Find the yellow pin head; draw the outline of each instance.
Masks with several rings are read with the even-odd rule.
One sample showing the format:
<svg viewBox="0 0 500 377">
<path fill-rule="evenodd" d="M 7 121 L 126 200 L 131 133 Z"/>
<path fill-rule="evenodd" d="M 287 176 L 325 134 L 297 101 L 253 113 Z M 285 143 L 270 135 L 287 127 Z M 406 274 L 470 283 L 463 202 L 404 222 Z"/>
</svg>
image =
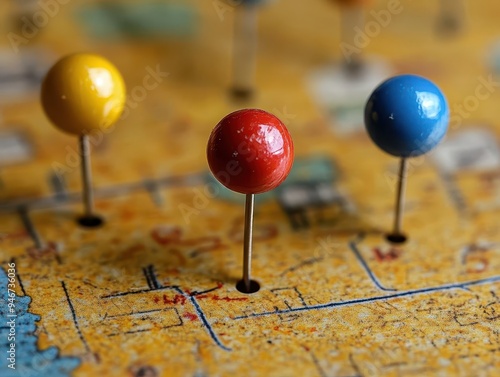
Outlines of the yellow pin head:
<svg viewBox="0 0 500 377">
<path fill-rule="evenodd" d="M 47 116 L 57 128 L 69 133 L 80 135 L 97 130 L 102 130 L 112 126 L 118 120 L 124 108 L 126 99 L 126 93 L 124 81 L 120 73 L 114 65 L 102 57 L 91 54 L 74 54 L 65 57 L 58 61 L 49 71 L 42 84 L 41 97 L 42 105 Z"/>
</svg>

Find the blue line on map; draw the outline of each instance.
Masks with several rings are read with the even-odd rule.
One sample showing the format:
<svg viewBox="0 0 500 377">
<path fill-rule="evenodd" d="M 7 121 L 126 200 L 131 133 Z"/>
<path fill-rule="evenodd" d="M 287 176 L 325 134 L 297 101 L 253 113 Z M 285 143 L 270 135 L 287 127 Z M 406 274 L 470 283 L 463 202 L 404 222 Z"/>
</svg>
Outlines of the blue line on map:
<svg viewBox="0 0 500 377">
<path fill-rule="evenodd" d="M 150 289 L 128 292 L 123 292 L 105 296 L 102 296 L 101 299 L 106 299 L 126 296 L 126 295 L 150 292 L 168 289 L 174 290 L 176 292 L 189 299 L 193 306 L 196 312 L 198 317 L 212 339 L 220 348 L 226 351 L 231 351 L 231 349 L 222 344 L 221 340 L 219 339 L 209 322 L 206 316 L 195 297 L 199 292 L 189 294 L 185 292 L 178 286 L 160 286 L 157 281 L 154 272 L 154 266 L 150 265 L 147 269 L 143 269 L 144 274 L 148 282 L 148 286 L 152 285 L 156 288 L 151 287 Z M 212 289 L 208 291 L 214 290 Z"/>
<path fill-rule="evenodd" d="M 212 327 L 209 323 L 203 311 L 199 305 L 199 304 L 194 296 L 188 296 L 188 297 L 190 301 L 193 305 L 194 306 L 198 316 L 207 330 L 209 334 L 216 344 L 221 348 L 226 351 L 231 351 L 231 348 L 225 347 L 215 333 Z"/>
<path fill-rule="evenodd" d="M 398 292 L 393 294 L 382 296 L 378 296 L 367 298 L 362 298 L 343 301 L 332 302 L 324 304 L 280 310 L 269 312 L 253 313 L 248 315 L 235 317 L 233 319 L 235 320 L 273 315 L 285 314 L 302 311 L 307 311 L 348 306 L 365 303 L 369 303 L 404 297 L 456 289 L 466 289 L 471 286 L 500 282 L 500 275 L 493 277 L 472 281 L 461 283 L 448 284 L 434 287 L 417 289 Z"/>
<path fill-rule="evenodd" d="M 378 288 L 383 291 L 397 291 L 397 289 L 391 288 L 387 288 L 383 286 L 370 268 L 366 261 L 362 256 L 358 249 L 357 248 L 356 244 L 354 241 L 349 243 L 349 245 L 351 249 L 354 253 L 357 259 L 364 269 L 372 281 L 376 286 Z"/>
<path fill-rule="evenodd" d="M 231 348 L 225 347 L 215 333 L 212 327 L 208 321 L 206 316 L 200 306 L 195 297 L 195 296 L 188 294 L 178 287 L 174 287 L 173 289 L 180 294 L 188 298 L 194 307 L 197 313 L 197 315 L 208 332 L 213 341 L 221 348 L 226 351 L 231 351 Z"/>
</svg>

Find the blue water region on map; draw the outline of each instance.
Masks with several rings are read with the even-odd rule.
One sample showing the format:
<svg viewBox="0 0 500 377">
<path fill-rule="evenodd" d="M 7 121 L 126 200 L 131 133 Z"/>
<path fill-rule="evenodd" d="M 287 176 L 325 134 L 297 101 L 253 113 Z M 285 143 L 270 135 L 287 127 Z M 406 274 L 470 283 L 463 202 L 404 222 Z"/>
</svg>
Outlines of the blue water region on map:
<svg viewBox="0 0 500 377">
<path fill-rule="evenodd" d="M 0 267 L 0 376 L 5 377 L 66 377 L 71 375 L 72 371 L 80 365 L 80 359 L 73 357 L 60 357 L 58 347 L 50 347 L 41 351 L 37 345 L 38 337 L 35 333 L 36 329 L 36 323 L 41 317 L 28 311 L 31 300 L 30 296 L 20 296 L 16 295 L 9 301 L 14 303 L 14 307 L 9 308 L 8 276 L 5 270 Z M 15 284 L 19 285 L 17 279 Z"/>
</svg>

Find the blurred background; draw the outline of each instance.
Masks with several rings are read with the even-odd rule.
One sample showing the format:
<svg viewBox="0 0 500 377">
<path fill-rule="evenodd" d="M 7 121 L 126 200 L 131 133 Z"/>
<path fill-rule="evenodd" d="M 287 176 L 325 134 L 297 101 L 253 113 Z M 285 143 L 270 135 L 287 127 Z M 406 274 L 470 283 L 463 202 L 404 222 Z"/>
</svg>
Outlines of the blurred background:
<svg viewBox="0 0 500 377">
<path fill-rule="evenodd" d="M 0 254 L 5 262 L 15 259 L 24 283 L 23 294 L 31 297 L 30 311 L 41 316 L 35 335 L 31 323 L 26 327 L 33 351 L 54 346 L 81 365 L 77 375 L 171 376 L 176 375 L 256 375 L 260 370 L 276 376 L 291 375 L 324 375 L 451 374 L 473 375 L 477 370 L 496 373 L 498 344 L 494 309 L 498 302 L 493 285 L 475 285 L 492 277 L 499 270 L 500 147 L 500 90 L 500 1 L 427 0 L 291 0 L 259 1 L 225 0 L 85 0 L 12 0 L 0 2 L 0 213 Z M 244 197 L 221 189 L 216 196 L 206 192 L 214 181 L 206 162 L 206 144 L 212 128 L 229 112 L 246 107 L 261 108 L 277 115 L 287 126 L 295 142 L 295 165 L 282 189 L 260 196 L 256 211 L 254 264 L 262 290 L 243 299 L 234 287 L 240 272 Z M 103 228 L 92 231 L 79 227 L 73 219 L 82 212 L 80 164 L 77 136 L 65 134 L 50 124 L 40 105 L 40 84 L 49 68 L 62 56 L 77 52 L 102 54 L 120 69 L 127 85 L 127 103 L 122 117 L 110 132 L 90 134 L 97 211 L 107 220 Z M 380 81 L 399 73 L 421 74 L 436 83 L 447 96 L 452 114 L 447 140 L 431 154 L 412 160 L 405 217 L 410 239 L 403 249 L 387 243 L 383 237 L 393 220 L 397 159 L 385 154 L 371 142 L 363 126 L 363 109 L 370 93 Z M 364 298 L 391 295 L 397 289 L 406 296 L 392 303 L 349 305 L 331 310 L 233 322 L 233 317 L 270 311 Z M 133 312 L 166 307 L 183 324 L 163 332 L 164 321 L 129 320 Z M 157 284 L 182 287 L 185 296 L 177 297 L 179 290 L 129 301 L 118 293 L 154 289 Z M 200 303 L 208 323 L 196 319 L 193 295 L 216 290 L 217 297 Z M 128 332 L 147 324 L 153 336 L 128 337 Z M 108 311 L 125 320 L 109 326 Z M 25 351 L 25 364 L 38 359 Z M 225 352 L 220 344 L 234 347 L 235 353 Z M 425 296 L 409 297 L 414 288 Z M 432 286 L 443 290 L 429 297 Z M 118 291 L 116 300 L 102 298 Z M 471 286 L 450 283 L 472 281 Z"/>
<path fill-rule="evenodd" d="M 1 2 L 0 89 L 0 128 L 6 137 L 0 138 L 0 174 L 3 183 L 0 198 L 7 200 L 14 197 L 38 196 L 51 191 L 46 176 L 56 163 L 70 158 L 75 139 L 61 133 L 49 124 L 39 104 L 39 84 L 45 72 L 61 56 L 75 52 L 93 52 L 105 56 L 119 68 L 127 83 L 129 99 L 125 116 L 114 131 L 95 146 L 96 183 L 101 184 L 129 181 L 146 176 L 158 176 L 205 169 L 204 145 L 211 128 L 229 111 L 243 107 L 262 107 L 279 115 L 298 136 L 326 129 L 336 137 L 365 137 L 361 114 L 367 95 L 383 78 L 396 73 L 413 73 L 425 76 L 436 82 L 446 93 L 453 113 L 470 95 L 475 96 L 476 87 L 500 70 L 500 27 L 494 15 L 500 11 L 500 5 L 495 2 L 483 2 L 435 0 L 413 1 L 406 0 L 350 2 L 319 0 L 305 2 L 297 0 L 260 2 L 254 7 L 245 2 L 233 0 L 135 1 L 21 0 Z M 255 8 L 255 37 L 257 44 L 253 77 L 246 78 L 253 84 L 253 97 L 234 99 L 235 66 L 243 65 L 247 59 L 238 62 L 234 49 L 239 22 L 246 8 Z M 452 119 L 452 129 L 478 123 L 498 128 L 497 113 L 498 91 L 490 85 L 481 100 L 468 103 L 469 110 Z M 365 67 L 353 75 L 342 68 L 346 60 L 346 51 L 356 51 L 350 56 L 362 61 Z M 144 80 L 152 71 L 161 72 L 154 90 L 144 92 Z M 68 188 L 78 189 L 78 172 L 66 174 Z M 297 141 L 297 153 L 304 151 L 300 137 Z"/>
</svg>

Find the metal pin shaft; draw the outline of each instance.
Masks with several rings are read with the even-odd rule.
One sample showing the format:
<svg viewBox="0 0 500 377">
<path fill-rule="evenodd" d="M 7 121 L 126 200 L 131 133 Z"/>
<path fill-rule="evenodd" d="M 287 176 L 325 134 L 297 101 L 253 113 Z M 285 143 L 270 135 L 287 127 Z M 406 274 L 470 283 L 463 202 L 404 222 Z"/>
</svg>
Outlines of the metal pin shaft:
<svg viewBox="0 0 500 377">
<path fill-rule="evenodd" d="M 365 17 L 365 10 L 361 7 L 342 7 L 341 12 L 341 43 L 345 45 L 354 45 L 357 34 L 357 28 L 364 29 Z M 361 53 L 351 53 L 351 56 L 344 56 L 344 66 L 349 73 L 357 73 L 362 63 L 362 58 Z"/>
<path fill-rule="evenodd" d="M 464 0 L 440 0 L 440 14 L 441 22 L 445 22 L 444 26 L 459 28 L 463 26 L 464 21 L 466 13 L 466 5 Z M 453 24 L 449 24 L 450 21 Z"/>
<path fill-rule="evenodd" d="M 250 292 L 251 288 L 251 268 L 252 246 L 253 223 L 254 211 L 254 194 L 246 194 L 245 213 L 244 236 L 244 245 L 243 268 L 243 280 L 246 292 Z"/>
<path fill-rule="evenodd" d="M 402 235 L 402 217 L 404 209 L 404 203 L 406 186 L 407 176 L 407 158 L 402 158 L 400 163 L 398 184 L 397 189 L 397 194 L 396 203 L 394 224 L 393 235 Z"/>
<path fill-rule="evenodd" d="M 83 188 L 83 198 L 85 214 L 85 217 L 90 217 L 94 216 L 94 198 L 92 186 L 92 176 L 90 162 L 90 153 L 91 153 L 89 140 L 88 135 L 81 135 L 79 139 L 80 145 L 81 164 L 81 168 Z"/>
<path fill-rule="evenodd" d="M 234 28 L 235 32 L 234 39 L 233 74 L 233 90 L 251 91 L 254 86 L 256 65 L 257 35 L 257 6 L 253 5 L 244 5 L 235 10 L 235 23 Z"/>
</svg>

